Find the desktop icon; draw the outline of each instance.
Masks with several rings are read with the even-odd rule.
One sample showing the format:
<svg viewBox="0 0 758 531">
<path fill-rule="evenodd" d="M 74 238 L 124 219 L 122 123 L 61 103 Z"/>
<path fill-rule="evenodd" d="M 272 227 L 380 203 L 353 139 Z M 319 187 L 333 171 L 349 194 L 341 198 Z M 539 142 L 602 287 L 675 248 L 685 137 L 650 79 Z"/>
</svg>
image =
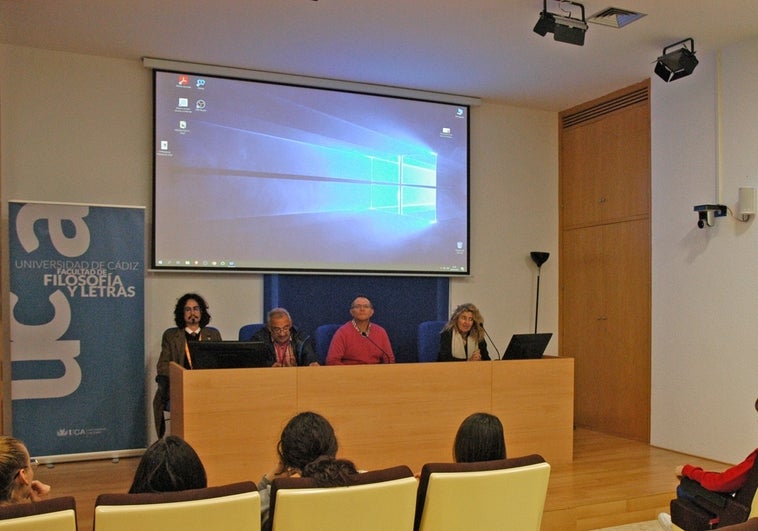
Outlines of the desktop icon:
<svg viewBox="0 0 758 531">
<path fill-rule="evenodd" d="M 188 98 L 185 98 L 182 97 L 178 98 L 178 107 L 185 108 L 189 106 L 189 102 Z"/>
<path fill-rule="evenodd" d="M 169 147 L 169 144 L 167 140 L 161 140 L 160 143 L 160 150 L 163 151 L 168 151 Z"/>
<path fill-rule="evenodd" d="M 205 109 L 206 105 L 206 104 L 205 100 L 199 99 L 196 103 L 196 109 L 201 110 Z"/>
<path fill-rule="evenodd" d="M 183 129 L 181 130 L 187 129 L 187 122 L 183 120 L 180 120 L 179 123 L 179 129 Z"/>
<path fill-rule="evenodd" d="M 206 81 L 205 79 L 200 78 L 196 80 L 196 88 L 201 89 L 205 87 Z"/>
<path fill-rule="evenodd" d="M 189 86 L 190 81 L 189 76 L 185 75 L 179 75 L 178 78 L 177 85 L 182 86 Z"/>
</svg>

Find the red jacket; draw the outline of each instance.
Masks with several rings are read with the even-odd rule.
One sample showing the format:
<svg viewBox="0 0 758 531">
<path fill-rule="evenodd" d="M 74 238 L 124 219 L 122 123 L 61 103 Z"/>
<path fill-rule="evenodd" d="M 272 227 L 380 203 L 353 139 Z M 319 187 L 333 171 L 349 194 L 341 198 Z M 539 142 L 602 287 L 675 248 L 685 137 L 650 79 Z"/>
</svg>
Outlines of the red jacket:
<svg viewBox="0 0 758 531">
<path fill-rule="evenodd" d="M 729 493 L 737 491 L 746 483 L 748 475 L 755 463 L 758 452 L 757 448 L 742 462 L 722 472 L 711 472 L 705 471 L 701 468 L 690 465 L 683 465 L 682 475 L 698 482 L 705 488 L 714 492 Z"/>
</svg>

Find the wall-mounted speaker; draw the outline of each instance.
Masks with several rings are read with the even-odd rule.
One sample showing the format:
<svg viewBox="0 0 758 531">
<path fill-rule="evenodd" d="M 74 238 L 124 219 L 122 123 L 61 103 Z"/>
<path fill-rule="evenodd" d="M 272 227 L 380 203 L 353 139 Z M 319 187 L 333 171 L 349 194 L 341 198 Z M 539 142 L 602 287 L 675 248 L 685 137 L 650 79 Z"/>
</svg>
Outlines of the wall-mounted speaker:
<svg viewBox="0 0 758 531">
<path fill-rule="evenodd" d="M 755 215 L 757 206 L 756 203 L 756 187 L 739 187 L 739 214 L 743 216 Z"/>
</svg>

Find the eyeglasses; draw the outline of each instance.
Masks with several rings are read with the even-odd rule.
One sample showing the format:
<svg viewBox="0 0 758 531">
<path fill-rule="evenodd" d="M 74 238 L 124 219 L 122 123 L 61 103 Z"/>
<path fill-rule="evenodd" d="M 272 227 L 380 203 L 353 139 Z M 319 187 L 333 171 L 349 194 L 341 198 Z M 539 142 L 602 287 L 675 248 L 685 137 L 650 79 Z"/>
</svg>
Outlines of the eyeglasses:
<svg viewBox="0 0 758 531">
<path fill-rule="evenodd" d="M 284 327 L 275 327 L 271 328 L 271 330 L 274 334 L 285 333 L 289 333 L 291 329 L 291 326 L 286 326 Z"/>
<path fill-rule="evenodd" d="M 195 306 L 191 307 L 184 307 L 184 311 L 185 313 L 194 312 L 198 312 L 202 309 L 198 306 Z"/>
</svg>

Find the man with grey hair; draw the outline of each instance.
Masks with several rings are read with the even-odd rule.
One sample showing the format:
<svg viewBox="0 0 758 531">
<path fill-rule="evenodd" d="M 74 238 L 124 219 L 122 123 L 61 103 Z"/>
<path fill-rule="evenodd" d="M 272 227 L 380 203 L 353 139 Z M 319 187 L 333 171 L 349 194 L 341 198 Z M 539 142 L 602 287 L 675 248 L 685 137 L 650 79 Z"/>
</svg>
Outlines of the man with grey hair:
<svg viewBox="0 0 758 531">
<path fill-rule="evenodd" d="M 268 312 L 266 326 L 252 336 L 251 341 L 261 341 L 268 346 L 270 367 L 278 367 L 319 365 L 315 351 L 310 336 L 303 337 L 292 324 L 291 316 L 286 309 L 280 307 L 272 309 Z"/>
</svg>

